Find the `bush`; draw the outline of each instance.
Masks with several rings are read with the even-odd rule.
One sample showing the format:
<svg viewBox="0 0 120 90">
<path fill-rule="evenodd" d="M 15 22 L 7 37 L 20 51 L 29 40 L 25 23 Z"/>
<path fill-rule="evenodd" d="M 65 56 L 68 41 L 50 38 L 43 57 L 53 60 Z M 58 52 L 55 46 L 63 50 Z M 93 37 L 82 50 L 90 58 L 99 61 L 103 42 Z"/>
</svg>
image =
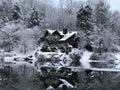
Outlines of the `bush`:
<svg viewBox="0 0 120 90">
<path fill-rule="evenodd" d="M 81 57 L 81 52 L 79 51 L 77 52 L 71 52 L 69 55 L 72 60 L 71 65 L 73 66 L 77 66 L 81 65 L 80 61 Z"/>
<path fill-rule="evenodd" d="M 114 68 L 115 66 L 115 60 L 116 60 L 115 56 L 110 54 L 111 53 L 104 53 L 101 55 L 100 55 L 97 53 L 93 53 L 93 54 L 90 58 L 90 60 L 98 60 L 102 62 L 93 62 L 89 63 L 94 67 L 96 67 L 101 68 L 99 67 L 106 68 Z"/>
<path fill-rule="evenodd" d="M 39 55 L 37 59 L 37 63 L 39 64 L 43 64 L 46 60 L 46 59 L 43 55 Z"/>
<path fill-rule="evenodd" d="M 48 51 L 48 46 L 46 45 L 44 45 L 41 50 L 43 52 L 48 52 L 49 50 Z"/>
<path fill-rule="evenodd" d="M 99 60 L 99 54 L 97 53 L 93 53 L 90 58 L 90 60 Z"/>
</svg>

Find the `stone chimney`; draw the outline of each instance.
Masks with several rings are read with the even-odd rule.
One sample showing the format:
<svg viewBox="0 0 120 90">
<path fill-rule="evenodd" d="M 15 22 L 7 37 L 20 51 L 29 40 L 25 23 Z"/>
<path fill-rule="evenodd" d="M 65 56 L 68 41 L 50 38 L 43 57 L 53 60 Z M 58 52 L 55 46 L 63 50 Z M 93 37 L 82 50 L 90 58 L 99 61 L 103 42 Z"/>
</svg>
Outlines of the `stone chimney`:
<svg viewBox="0 0 120 90">
<path fill-rule="evenodd" d="M 63 34 L 67 34 L 68 32 L 67 28 L 63 28 Z"/>
</svg>

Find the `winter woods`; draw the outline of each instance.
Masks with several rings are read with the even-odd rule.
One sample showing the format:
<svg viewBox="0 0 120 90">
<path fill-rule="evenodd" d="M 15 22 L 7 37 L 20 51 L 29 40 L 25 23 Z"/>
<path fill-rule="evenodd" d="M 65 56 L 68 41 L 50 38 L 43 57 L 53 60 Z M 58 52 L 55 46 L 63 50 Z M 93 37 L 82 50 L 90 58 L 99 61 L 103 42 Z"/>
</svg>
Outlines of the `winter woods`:
<svg viewBox="0 0 120 90">
<path fill-rule="evenodd" d="M 55 2 L 51 0 L 34 0 L 36 1 L 28 0 L 23 0 L 16 2 L 13 0 L 7 0 L 3 1 L 3 0 L 0 3 L 0 48 L 4 49 L 7 51 L 13 51 L 15 50 L 19 52 L 25 53 L 29 51 L 33 50 L 38 46 L 38 42 L 41 37 L 46 29 L 54 29 L 61 30 L 65 27 L 69 29 L 70 30 L 76 30 L 79 32 L 80 42 L 79 46 L 80 48 L 84 48 L 88 44 L 92 46 L 94 51 L 100 53 L 108 51 L 118 51 L 119 49 L 118 47 L 120 43 L 119 42 L 119 33 L 120 33 L 119 29 L 120 25 L 119 24 L 120 20 L 118 19 L 120 16 L 120 12 L 118 11 L 112 11 L 108 2 L 104 0 L 94 1 L 90 0 L 83 2 L 79 0 L 59 0 L 57 5 L 55 5 Z"/>
<path fill-rule="evenodd" d="M 117 80 L 120 75 L 119 73 L 110 73 L 109 69 L 108 71 L 103 72 L 101 68 L 105 68 L 105 70 L 112 68 L 116 69 L 120 68 L 120 54 L 119 56 L 120 48 L 120 44 L 119 40 L 120 36 L 120 11 L 116 11 L 112 10 L 110 5 L 108 1 L 104 0 L 16 0 L 0 0 L 0 51 L 5 51 L 1 56 L 1 66 L 6 67 L 6 63 L 12 66 L 12 71 L 11 75 L 5 77 L 9 78 L 6 85 L 9 85 L 12 89 L 15 88 L 14 90 L 27 90 L 25 89 L 31 90 L 35 89 L 36 90 L 44 90 L 45 88 L 41 81 L 39 76 L 42 72 L 41 67 L 49 68 L 54 67 L 53 69 L 52 74 L 50 73 L 51 71 L 47 69 L 48 73 L 42 76 L 45 76 L 45 80 L 43 79 L 44 84 L 49 81 L 49 76 L 47 81 L 46 76 L 49 74 L 54 75 L 56 76 L 50 76 L 50 79 L 56 83 L 57 79 L 55 79 L 60 70 L 62 76 L 68 79 L 69 78 L 68 74 L 71 76 L 70 81 L 74 81 L 70 71 L 66 69 L 79 67 L 83 67 L 83 72 L 79 71 L 73 71 L 78 72 L 77 80 L 74 82 L 79 81 L 77 89 L 82 89 L 89 90 L 91 89 L 96 90 L 96 88 L 99 90 L 112 90 L 120 87 L 115 85 L 120 84 L 118 79 L 118 83 Z M 4 78 L 4 74 L 2 79 L 0 80 L 0 86 L 2 85 L 1 82 Z M 97 71 L 92 70 L 92 68 L 97 68 Z M 58 79 L 61 79 L 61 75 L 60 78 L 58 74 Z M 59 70 L 56 67 L 60 67 Z M 67 66 L 69 68 L 63 68 Z M 85 70 L 88 68 L 91 70 Z M 73 73 L 74 78 L 76 76 Z M 116 51 L 118 55 L 117 58 Z M 57 69 L 54 71 L 54 68 Z M 2 76 L 2 72 L 0 76 Z"/>
</svg>

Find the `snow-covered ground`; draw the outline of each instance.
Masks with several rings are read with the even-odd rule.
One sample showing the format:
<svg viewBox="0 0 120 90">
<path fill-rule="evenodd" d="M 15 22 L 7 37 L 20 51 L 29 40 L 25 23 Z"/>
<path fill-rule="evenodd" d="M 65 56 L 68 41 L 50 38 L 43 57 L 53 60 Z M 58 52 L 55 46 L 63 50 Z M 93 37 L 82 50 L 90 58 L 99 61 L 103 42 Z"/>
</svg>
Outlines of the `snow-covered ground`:
<svg viewBox="0 0 120 90">
<path fill-rule="evenodd" d="M 117 64 L 115 68 L 120 69 L 120 53 L 116 53 L 118 54 L 115 54 L 115 56 L 117 60 L 116 62 Z"/>
<path fill-rule="evenodd" d="M 26 65 L 34 67 L 34 64 L 33 64 L 35 60 L 36 60 L 34 56 L 34 52 L 30 52 L 32 53 L 22 54 L 17 53 L 19 54 L 15 53 L 15 54 L 8 53 L 11 55 L 6 56 L 6 54 L 4 54 L 4 61 L 6 65 L 6 63 L 13 66 Z M 33 57 L 29 59 L 31 59 L 33 63 L 28 62 L 30 61 L 25 61 L 25 58 L 29 58 L 29 56 L 31 56 Z"/>
<path fill-rule="evenodd" d="M 118 54 L 116 54 L 115 56 L 119 61 L 120 59 L 120 53 Z"/>
<path fill-rule="evenodd" d="M 91 66 L 89 62 L 89 60 L 92 54 L 91 52 L 85 51 L 83 54 L 83 55 L 80 61 L 83 67 L 87 68 L 91 68 Z"/>
<path fill-rule="evenodd" d="M 83 68 L 86 69 L 91 69 L 97 71 L 97 70 L 100 71 L 118 71 L 119 73 L 120 65 L 120 53 L 114 54 L 115 58 L 116 56 L 115 64 L 116 64 L 115 68 L 112 69 L 111 67 L 111 69 L 107 68 L 92 68 L 91 64 L 89 63 L 93 62 L 98 63 L 100 62 L 105 63 L 104 59 L 103 61 L 99 60 L 101 61 L 97 60 L 97 61 L 90 60 L 90 58 L 93 53 L 88 51 L 82 51 L 81 57 L 80 62 Z M 60 51 L 56 52 L 38 52 L 38 54 L 42 54 L 43 55 L 47 58 L 51 58 L 51 56 L 53 56 L 59 58 L 60 62 L 59 60 L 59 63 L 54 63 L 54 66 L 53 63 L 47 63 L 49 62 L 43 63 L 45 64 L 40 66 L 46 66 L 59 67 L 57 68 L 62 67 L 69 67 L 73 68 L 70 66 L 70 62 L 72 61 L 70 57 L 71 54 L 74 53 L 81 53 L 78 49 L 72 49 L 72 52 L 71 50 L 70 54 L 61 53 Z M 34 67 L 35 67 L 35 62 L 38 60 L 34 57 L 34 53 L 36 52 L 32 52 L 30 53 L 25 55 L 21 54 L 16 54 L 14 57 L 14 55 L 11 57 L 5 57 L 5 62 L 9 62 L 15 64 L 15 65 L 28 64 Z M 31 55 L 33 55 L 32 62 L 34 63 L 30 63 L 24 60 L 23 58 L 30 56 Z M 19 58 L 19 60 L 16 60 L 15 62 L 14 58 Z M 72 67 L 75 68 L 75 67 L 76 66 Z M 79 66 L 77 67 L 82 67 L 80 66 Z"/>
</svg>

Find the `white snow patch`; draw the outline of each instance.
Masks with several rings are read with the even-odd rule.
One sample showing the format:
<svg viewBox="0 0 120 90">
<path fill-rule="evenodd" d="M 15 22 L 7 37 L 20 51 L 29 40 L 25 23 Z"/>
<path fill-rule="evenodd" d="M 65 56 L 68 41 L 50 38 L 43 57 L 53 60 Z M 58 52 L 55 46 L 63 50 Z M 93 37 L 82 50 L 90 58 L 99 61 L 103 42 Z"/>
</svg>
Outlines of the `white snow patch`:
<svg viewBox="0 0 120 90">
<path fill-rule="evenodd" d="M 118 54 L 116 55 L 115 56 L 119 61 L 120 59 L 120 54 Z"/>
<path fill-rule="evenodd" d="M 86 50 L 83 54 L 83 55 L 80 61 L 83 67 L 87 68 L 91 68 L 89 61 L 90 56 L 91 58 L 92 53 L 87 51 Z"/>
<path fill-rule="evenodd" d="M 117 65 L 116 64 L 115 68 L 120 69 L 120 54 L 116 54 L 115 56 L 117 60 L 115 62 Z"/>
</svg>

